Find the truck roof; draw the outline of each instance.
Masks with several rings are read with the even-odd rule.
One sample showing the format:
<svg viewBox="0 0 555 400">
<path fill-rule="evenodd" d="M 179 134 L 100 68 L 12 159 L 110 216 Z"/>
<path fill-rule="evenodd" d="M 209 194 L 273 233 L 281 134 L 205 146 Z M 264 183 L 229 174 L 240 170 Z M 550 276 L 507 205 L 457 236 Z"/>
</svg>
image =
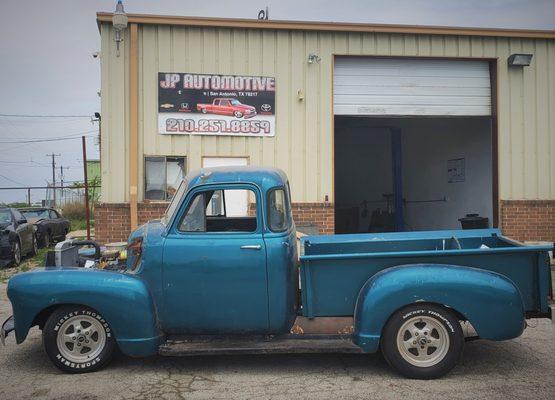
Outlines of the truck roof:
<svg viewBox="0 0 555 400">
<path fill-rule="evenodd" d="M 188 174 L 186 179 L 189 183 L 189 188 L 202 184 L 213 183 L 251 183 L 255 184 L 265 191 L 273 187 L 286 185 L 288 180 L 286 174 L 281 170 L 276 168 L 272 168 L 248 166 L 233 166 L 231 167 L 219 167 L 205 168 L 193 171 Z"/>
</svg>

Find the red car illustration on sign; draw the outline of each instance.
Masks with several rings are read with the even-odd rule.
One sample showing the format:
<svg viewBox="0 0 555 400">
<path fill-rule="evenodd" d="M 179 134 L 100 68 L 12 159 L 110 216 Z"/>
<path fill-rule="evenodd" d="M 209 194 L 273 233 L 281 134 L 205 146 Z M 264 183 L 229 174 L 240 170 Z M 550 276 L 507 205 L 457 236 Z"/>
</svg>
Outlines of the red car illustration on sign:
<svg viewBox="0 0 555 400">
<path fill-rule="evenodd" d="M 215 98 L 212 104 L 197 104 L 197 110 L 205 114 L 208 113 L 221 115 L 225 115 L 234 116 L 237 118 L 250 118 L 254 117 L 257 113 L 255 107 L 248 105 L 243 104 L 236 99 L 232 98 Z"/>
</svg>

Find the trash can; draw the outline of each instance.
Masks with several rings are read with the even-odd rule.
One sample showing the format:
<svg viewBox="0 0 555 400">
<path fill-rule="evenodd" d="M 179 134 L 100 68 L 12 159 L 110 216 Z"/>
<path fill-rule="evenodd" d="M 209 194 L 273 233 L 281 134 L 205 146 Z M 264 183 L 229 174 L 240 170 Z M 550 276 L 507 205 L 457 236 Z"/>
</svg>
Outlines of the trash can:
<svg viewBox="0 0 555 400">
<path fill-rule="evenodd" d="M 461 223 L 462 229 L 484 229 L 489 228 L 489 219 L 486 217 L 482 217 L 477 214 L 466 214 L 465 217 L 458 219 Z"/>
</svg>

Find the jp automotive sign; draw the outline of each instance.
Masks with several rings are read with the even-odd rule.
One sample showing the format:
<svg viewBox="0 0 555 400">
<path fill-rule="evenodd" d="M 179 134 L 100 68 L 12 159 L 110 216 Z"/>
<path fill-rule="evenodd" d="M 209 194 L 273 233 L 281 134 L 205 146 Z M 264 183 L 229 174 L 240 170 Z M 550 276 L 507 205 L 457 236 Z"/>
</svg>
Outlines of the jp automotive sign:
<svg viewBox="0 0 555 400">
<path fill-rule="evenodd" d="M 274 77 L 223 75 L 215 75 L 184 73 L 158 73 L 158 85 L 159 107 L 158 118 L 159 132 L 163 134 L 189 134 L 212 135 L 249 136 L 266 136 L 270 137 L 275 135 L 275 81 Z"/>
</svg>

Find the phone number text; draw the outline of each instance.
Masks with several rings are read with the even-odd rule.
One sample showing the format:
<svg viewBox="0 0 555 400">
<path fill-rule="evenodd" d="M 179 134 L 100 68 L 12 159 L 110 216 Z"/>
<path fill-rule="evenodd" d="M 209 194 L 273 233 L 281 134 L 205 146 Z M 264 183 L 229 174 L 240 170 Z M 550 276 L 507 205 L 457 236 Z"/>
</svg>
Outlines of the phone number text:
<svg viewBox="0 0 555 400">
<path fill-rule="evenodd" d="M 166 132 L 173 133 L 173 132 L 202 133 L 225 133 L 248 134 L 270 134 L 270 121 L 246 120 L 227 120 L 199 119 L 201 120 L 186 119 L 168 118 L 166 121 Z"/>
</svg>

